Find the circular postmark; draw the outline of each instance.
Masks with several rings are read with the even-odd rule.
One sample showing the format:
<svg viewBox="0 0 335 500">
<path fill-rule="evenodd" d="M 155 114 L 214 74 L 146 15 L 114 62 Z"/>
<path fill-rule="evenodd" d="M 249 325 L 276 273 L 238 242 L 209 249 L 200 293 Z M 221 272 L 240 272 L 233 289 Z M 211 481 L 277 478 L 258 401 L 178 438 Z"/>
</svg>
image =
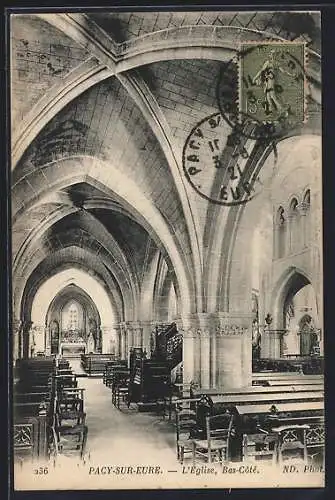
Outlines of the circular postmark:
<svg viewBox="0 0 335 500">
<path fill-rule="evenodd" d="M 216 89 L 218 106 L 224 120 L 232 127 L 238 127 L 240 133 L 248 138 L 259 139 L 264 137 L 277 139 L 283 136 L 289 131 L 300 125 L 305 119 L 305 47 L 304 43 L 284 42 L 269 42 L 255 43 L 251 42 L 243 44 L 232 59 L 222 64 Z"/>
<path fill-rule="evenodd" d="M 184 145 L 182 158 L 184 174 L 195 191 L 202 197 L 214 203 L 229 206 L 243 204 L 254 198 L 272 178 L 275 172 L 275 160 L 273 166 L 263 170 L 260 161 L 267 147 L 274 147 L 274 152 L 276 157 L 275 143 L 263 133 L 263 137 L 256 139 L 241 133 L 240 127 L 232 126 L 224 119 L 219 111 L 201 120 L 191 131 Z"/>
</svg>

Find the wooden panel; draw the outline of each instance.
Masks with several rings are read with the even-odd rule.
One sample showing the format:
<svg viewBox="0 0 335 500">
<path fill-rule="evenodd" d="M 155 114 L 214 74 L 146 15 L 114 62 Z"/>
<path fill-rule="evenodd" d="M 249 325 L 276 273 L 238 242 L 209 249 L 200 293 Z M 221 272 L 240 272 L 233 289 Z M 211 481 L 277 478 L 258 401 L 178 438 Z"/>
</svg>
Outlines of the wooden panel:
<svg viewBox="0 0 335 500">
<path fill-rule="evenodd" d="M 297 379 L 301 379 L 299 378 L 305 379 L 309 378 L 310 379 L 318 379 L 323 378 L 323 375 L 317 374 L 318 375 L 307 374 L 309 375 L 300 374 L 297 372 L 259 372 L 255 373 L 256 372 L 252 373 L 252 378 L 253 380 L 257 380 L 262 379 L 267 380 L 278 379 L 276 380 L 283 379 L 288 379 L 292 378 Z"/>
<path fill-rule="evenodd" d="M 324 381 L 323 383 L 323 378 L 317 379 L 311 379 L 307 378 L 309 379 L 285 380 L 268 380 L 267 382 L 268 386 L 272 387 L 279 386 L 285 386 L 300 385 L 298 386 L 307 385 L 315 385 L 317 386 L 322 385 L 323 388 Z"/>
<path fill-rule="evenodd" d="M 296 393 L 298 392 L 275 394 L 277 393 L 261 394 L 248 394 L 226 395 L 215 395 L 211 396 L 211 399 L 214 404 L 218 403 L 227 404 L 233 404 L 233 405 L 253 403 L 256 404 L 266 401 L 270 403 L 276 403 L 280 401 L 294 401 L 305 400 L 303 401 L 323 400 L 324 396 L 323 391 L 316 391 L 314 392 L 304 392 Z"/>
<path fill-rule="evenodd" d="M 282 403 L 276 404 L 276 408 L 278 412 L 290 412 L 311 411 L 324 410 L 324 405 L 323 401 L 309 401 L 307 402 L 296 402 Z M 269 414 L 269 408 L 268 404 L 256 404 L 254 405 L 236 405 L 236 408 L 239 414 L 244 415 L 249 415 Z"/>
<path fill-rule="evenodd" d="M 240 389 L 235 389 L 226 390 L 222 388 L 201 389 L 193 390 L 192 393 L 194 397 L 198 397 L 204 394 L 212 396 L 213 395 L 227 395 L 250 394 L 260 394 L 277 393 L 284 394 L 282 393 L 301 392 L 312 392 L 319 391 L 319 392 L 324 390 L 323 384 L 317 383 L 319 384 L 315 384 L 297 385 L 290 385 L 288 384 L 283 387 L 274 385 L 269 387 L 254 386 L 246 388 Z"/>
</svg>

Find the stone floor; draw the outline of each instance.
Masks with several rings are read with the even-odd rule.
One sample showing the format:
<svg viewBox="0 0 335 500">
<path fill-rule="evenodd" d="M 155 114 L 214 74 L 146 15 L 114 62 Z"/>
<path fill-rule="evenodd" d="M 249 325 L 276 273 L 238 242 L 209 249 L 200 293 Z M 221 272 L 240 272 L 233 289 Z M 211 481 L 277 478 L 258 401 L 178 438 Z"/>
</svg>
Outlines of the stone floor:
<svg viewBox="0 0 335 500">
<path fill-rule="evenodd" d="M 150 463 L 167 463 L 176 464 L 175 443 L 175 430 L 173 424 L 168 419 L 154 413 L 138 412 L 136 405 L 132 405 L 129 409 L 125 406 L 118 410 L 112 403 L 112 391 L 103 384 L 101 379 L 95 378 L 79 378 L 77 386 L 85 388 L 85 403 L 86 421 L 88 428 L 87 451 L 91 460 L 111 459 L 116 456 L 119 463 L 143 463 L 147 458 Z"/>
</svg>

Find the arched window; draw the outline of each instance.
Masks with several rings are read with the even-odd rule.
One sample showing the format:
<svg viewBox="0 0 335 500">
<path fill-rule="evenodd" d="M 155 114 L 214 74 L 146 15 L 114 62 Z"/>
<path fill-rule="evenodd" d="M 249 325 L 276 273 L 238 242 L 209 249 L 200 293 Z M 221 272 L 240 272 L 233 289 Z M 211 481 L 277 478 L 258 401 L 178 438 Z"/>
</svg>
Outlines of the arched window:
<svg viewBox="0 0 335 500">
<path fill-rule="evenodd" d="M 275 237 L 276 239 L 274 247 L 275 249 L 275 258 L 281 258 L 285 256 L 286 250 L 286 225 L 287 227 L 284 209 L 281 205 L 277 211 L 275 225 Z"/>
<path fill-rule="evenodd" d="M 77 330 L 78 328 L 78 309 L 77 307 L 73 302 L 70 306 L 68 314 L 68 330 Z"/>
<path fill-rule="evenodd" d="M 293 198 L 290 204 L 289 217 L 290 221 L 289 236 L 290 234 L 289 243 L 289 248 L 291 253 L 296 253 L 301 245 L 300 224 L 300 216 L 298 208 L 298 202 L 296 198 Z"/>
<path fill-rule="evenodd" d="M 310 211 L 310 190 L 308 189 L 305 194 L 303 200 L 302 206 L 303 232 L 303 246 L 305 247 L 309 246 L 310 242 L 310 226 L 311 222 Z"/>
</svg>

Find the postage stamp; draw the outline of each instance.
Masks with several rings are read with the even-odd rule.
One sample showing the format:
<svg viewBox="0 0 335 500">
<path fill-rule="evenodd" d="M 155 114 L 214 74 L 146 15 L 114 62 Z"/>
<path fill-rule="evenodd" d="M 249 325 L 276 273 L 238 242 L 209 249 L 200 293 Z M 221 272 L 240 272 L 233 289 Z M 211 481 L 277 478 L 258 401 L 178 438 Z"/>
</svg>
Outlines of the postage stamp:
<svg viewBox="0 0 335 500">
<path fill-rule="evenodd" d="M 270 42 L 266 43 L 242 43 L 239 60 L 239 106 L 240 112 L 261 121 L 278 121 L 291 119 L 296 123 L 303 122 L 305 118 L 305 80 L 304 76 L 305 58 L 305 44 L 292 42 L 287 43 L 279 42 Z"/>
</svg>

